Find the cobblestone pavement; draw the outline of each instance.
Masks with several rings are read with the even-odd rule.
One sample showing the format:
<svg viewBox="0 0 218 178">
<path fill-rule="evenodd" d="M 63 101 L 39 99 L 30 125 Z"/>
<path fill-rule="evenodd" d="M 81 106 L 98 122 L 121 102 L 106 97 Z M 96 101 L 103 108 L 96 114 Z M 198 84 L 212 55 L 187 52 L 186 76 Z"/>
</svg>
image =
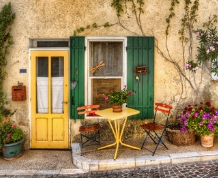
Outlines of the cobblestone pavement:
<svg viewBox="0 0 218 178">
<path fill-rule="evenodd" d="M 51 178 L 55 177 L 62 178 L 96 178 L 196 178 L 205 178 L 218 178 L 218 160 L 212 160 L 214 161 L 198 162 L 192 163 L 178 164 L 172 165 L 154 166 L 144 167 L 133 169 L 128 169 L 116 170 L 100 172 L 92 172 L 73 174 L 74 173 L 68 174 L 60 174 L 57 170 L 55 171 L 47 171 L 47 174 L 37 173 L 33 175 L 12 175 L 0 176 L 1 177 L 9 177 L 7 178 L 16 177 L 31 177 L 36 178 L 40 177 L 45 178 Z"/>
</svg>

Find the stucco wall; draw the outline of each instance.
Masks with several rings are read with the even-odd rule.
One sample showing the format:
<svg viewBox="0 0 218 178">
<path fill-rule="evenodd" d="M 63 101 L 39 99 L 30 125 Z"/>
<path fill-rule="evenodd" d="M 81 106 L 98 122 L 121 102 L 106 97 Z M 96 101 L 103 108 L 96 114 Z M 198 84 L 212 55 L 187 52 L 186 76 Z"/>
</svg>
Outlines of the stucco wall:
<svg viewBox="0 0 218 178">
<path fill-rule="evenodd" d="M 8 76 L 5 82 L 5 90 L 8 95 L 8 99 L 10 100 L 9 107 L 18 110 L 13 117 L 26 132 L 29 140 L 30 123 L 29 112 L 29 77 L 30 73 L 29 64 L 29 39 L 36 38 L 68 38 L 73 35 L 75 29 L 81 27 L 85 27 L 86 25 L 96 23 L 101 25 L 107 22 L 112 24 L 118 22 L 115 11 L 110 6 L 111 0 L 87 0 L 85 1 L 77 0 L 17 0 L 11 2 L 13 11 L 16 13 L 16 18 L 12 28 L 12 34 L 14 38 L 14 44 L 10 50 L 10 54 L 8 57 Z M 168 62 L 161 56 L 155 47 L 155 92 L 155 102 L 165 102 L 171 104 L 175 108 L 174 113 L 175 115 L 180 105 L 202 101 L 210 101 L 214 104 L 217 104 L 218 94 L 217 96 L 218 83 L 211 80 L 208 74 L 197 73 L 195 81 L 199 87 L 199 93 L 197 94 L 191 90 L 187 82 L 185 83 L 183 95 L 181 96 L 182 87 L 180 83 L 181 79 L 172 64 Z M 167 56 L 165 31 L 166 27 L 166 19 L 169 13 L 169 9 L 171 1 L 167 0 L 163 1 L 157 0 L 148 1 L 144 0 L 145 4 L 143 7 L 145 13 L 141 15 L 142 26 L 146 36 L 155 36 L 156 43 L 162 51 Z M 88 30 L 80 34 L 84 36 L 134 36 L 134 32 L 141 35 L 134 16 L 131 18 L 121 18 L 122 22 L 130 31 L 123 29 L 120 25 L 116 25 L 109 28 L 102 27 Z M 181 27 L 181 17 L 184 13 L 184 3 L 182 0 L 176 10 L 176 16 L 172 21 L 170 33 L 168 40 L 168 46 L 170 55 L 174 60 L 179 61 L 183 58 L 183 54 L 180 41 L 179 42 L 178 32 Z M 195 28 L 201 28 L 203 23 L 207 20 L 209 16 L 217 13 L 218 9 L 218 0 L 200 0 L 200 4 L 198 14 L 198 21 Z M 27 88 L 27 101 L 15 102 L 11 101 L 11 86 L 16 86 L 18 81 L 23 83 Z M 138 125 L 143 121 L 137 121 L 128 121 L 128 125 L 126 137 L 136 136 Z M 77 137 L 80 121 L 74 122 L 70 124 L 72 139 L 73 140 Z M 0 0 L 0 8 L 7 4 L 11 0 Z M 192 48 L 196 53 L 196 47 L 197 41 L 195 40 Z M 27 73 L 19 73 L 19 69 L 27 69 Z M 193 73 L 187 75 L 193 83 Z M 110 137 L 105 133 L 105 139 Z M 187 48 L 184 56 L 188 55 Z M 28 140 L 26 144 L 29 145 Z M 131 10 L 128 12 L 131 14 Z"/>
</svg>

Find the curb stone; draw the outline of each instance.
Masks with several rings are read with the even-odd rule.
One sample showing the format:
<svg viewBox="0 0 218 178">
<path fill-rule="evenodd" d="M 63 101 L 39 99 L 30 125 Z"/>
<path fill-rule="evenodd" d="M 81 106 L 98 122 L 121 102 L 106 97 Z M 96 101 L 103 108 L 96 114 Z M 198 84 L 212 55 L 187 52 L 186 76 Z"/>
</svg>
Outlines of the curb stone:
<svg viewBox="0 0 218 178">
<path fill-rule="evenodd" d="M 214 160 L 218 159 L 218 152 L 217 150 L 213 151 L 195 152 L 191 152 L 175 154 L 171 154 L 163 156 L 149 156 L 137 157 L 129 159 L 119 159 L 119 158 L 115 160 L 111 159 L 105 160 L 93 160 L 85 158 L 79 154 L 78 144 L 72 144 L 72 155 L 72 159 L 75 166 L 85 171 L 91 172 L 96 171 L 106 171 L 118 169 L 123 169 L 138 168 L 144 166 L 151 166 L 167 164 L 175 164 L 186 163 L 197 162 L 201 161 Z"/>
</svg>

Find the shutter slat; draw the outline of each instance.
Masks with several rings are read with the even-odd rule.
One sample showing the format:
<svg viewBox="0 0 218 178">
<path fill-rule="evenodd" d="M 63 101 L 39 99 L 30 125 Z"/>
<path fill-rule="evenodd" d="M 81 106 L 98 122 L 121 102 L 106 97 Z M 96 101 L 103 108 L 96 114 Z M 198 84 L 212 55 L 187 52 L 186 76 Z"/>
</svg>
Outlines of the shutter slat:
<svg viewBox="0 0 218 178">
<path fill-rule="evenodd" d="M 77 84 L 75 88 L 74 89 L 70 88 L 70 117 L 72 119 L 78 119 L 85 116 L 79 116 L 77 112 L 77 107 L 85 105 L 84 104 L 84 62 L 85 38 L 82 36 L 78 37 L 70 37 L 70 83 L 70 87 L 72 82 L 77 81 Z"/>
</svg>

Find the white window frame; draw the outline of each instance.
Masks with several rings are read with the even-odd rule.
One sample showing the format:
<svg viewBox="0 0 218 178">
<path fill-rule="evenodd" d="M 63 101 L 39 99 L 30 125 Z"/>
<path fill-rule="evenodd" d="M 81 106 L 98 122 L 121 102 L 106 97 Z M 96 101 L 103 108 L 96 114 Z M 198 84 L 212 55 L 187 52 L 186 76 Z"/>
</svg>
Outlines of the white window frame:
<svg viewBox="0 0 218 178">
<path fill-rule="evenodd" d="M 218 75 L 215 75 L 214 72 L 211 72 L 211 74 L 212 80 L 216 80 L 217 82 L 218 78 Z M 218 58 L 216 58 L 216 62 L 218 62 Z M 213 62 L 211 65 L 213 66 Z"/>
<path fill-rule="evenodd" d="M 127 55 L 126 51 L 127 43 L 127 38 L 125 37 L 86 37 L 85 40 L 85 44 L 86 48 L 85 53 L 85 86 L 84 84 L 85 90 L 85 105 L 92 104 L 91 101 L 92 96 L 91 93 L 92 92 L 91 87 L 88 87 L 91 82 L 91 79 L 94 78 L 101 78 L 105 79 L 108 77 L 90 77 L 89 74 L 89 51 L 89 43 L 94 41 L 99 42 L 107 41 L 116 42 L 122 42 L 123 44 L 123 76 L 121 77 L 116 77 L 114 76 L 109 78 L 121 78 L 121 90 L 127 83 Z"/>
</svg>

